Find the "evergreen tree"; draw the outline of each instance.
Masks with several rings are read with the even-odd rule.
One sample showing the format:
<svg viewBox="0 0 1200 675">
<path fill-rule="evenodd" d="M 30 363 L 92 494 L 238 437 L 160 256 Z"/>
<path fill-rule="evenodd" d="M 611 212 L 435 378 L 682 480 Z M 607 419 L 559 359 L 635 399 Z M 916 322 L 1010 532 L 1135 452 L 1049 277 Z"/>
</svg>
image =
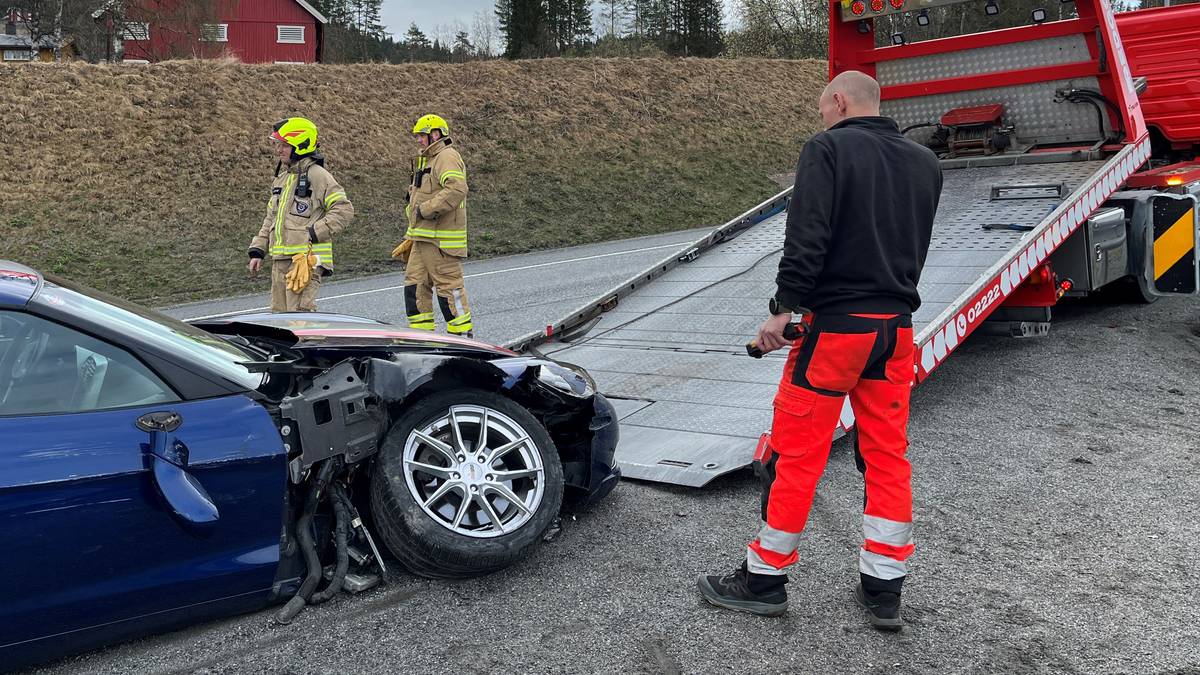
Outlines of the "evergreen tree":
<svg viewBox="0 0 1200 675">
<path fill-rule="evenodd" d="M 362 23 L 359 28 L 365 34 L 377 40 L 381 40 L 386 36 L 385 28 L 382 23 L 381 12 L 382 0 L 363 0 L 362 19 Z"/>
<path fill-rule="evenodd" d="M 498 28 L 505 47 L 504 53 L 505 57 L 514 58 L 510 53 L 509 36 L 514 31 L 515 27 L 513 23 L 513 0 L 496 0 L 495 13 L 497 20 Z"/>
<path fill-rule="evenodd" d="M 426 35 L 419 28 L 415 23 L 411 23 L 410 27 L 405 36 L 404 42 L 406 49 L 409 62 L 425 59 L 430 48 L 430 44 Z"/>
<path fill-rule="evenodd" d="M 571 41 L 576 46 L 581 47 L 589 43 L 594 34 L 592 24 L 591 0 L 570 0 L 571 19 Z"/>
<path fill-rule="evenodd" d="M 497 13 L 505 40 L 505 56 L 509 58 L 535 58 L 545 56 L 549 51 L 551 36 L 548 24 L 547 5 L 544 0 L 497 0 Z"/>
<path fill-rule="evenodd" d="M 454 55 L 464 60 L 470 56 L 474 52 L 474 47 L 470 41 L 469 34 L 465 31 L 459 31 L 455 34 L 453 51 Z"/>
</svg>

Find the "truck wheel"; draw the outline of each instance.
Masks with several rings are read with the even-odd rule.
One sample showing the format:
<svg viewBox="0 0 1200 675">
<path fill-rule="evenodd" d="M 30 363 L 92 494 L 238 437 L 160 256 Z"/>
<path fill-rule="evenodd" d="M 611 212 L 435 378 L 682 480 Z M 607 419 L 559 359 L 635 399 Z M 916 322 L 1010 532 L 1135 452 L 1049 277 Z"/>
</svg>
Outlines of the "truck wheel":
<svg viewBox="0 0 1200 675">
<path fill-rule="evenodd" d="M 437 393 L 415 403 L 398 418 L 386 435 L 372 471 L 371 501 L 374 524 L 391 553 L 414 574 L 440 578 L 459 578 L 483 575 L 512 564 L 538 543 L 559 512 L 564 482 L 558 453 L 547 431 L 526 409 L 501 395 L 473 389 Z"/>
</svg>

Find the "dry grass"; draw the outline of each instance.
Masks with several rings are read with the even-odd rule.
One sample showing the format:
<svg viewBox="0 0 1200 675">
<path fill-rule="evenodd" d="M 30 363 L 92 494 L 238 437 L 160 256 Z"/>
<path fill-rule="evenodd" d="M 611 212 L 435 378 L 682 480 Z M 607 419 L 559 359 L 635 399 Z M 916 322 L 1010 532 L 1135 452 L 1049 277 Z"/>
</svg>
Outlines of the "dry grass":
<svg viewBox="0 0 1200 675">
<path fill-rule="evenodd" d="M 272 122 L 299 113 L 317 121 L 328 164 L 353 199 L 358 215 L 351 229 L 338 239 L 339 278 L 393 269 L 386 256 L 398 239 L 413 120 L 424 112 L 438 112 L 449 119 L 471 180 L 471 246 L 473 258 L 717 224 L 778 189 L 769 176 L 791 168 L 801 143 L 818 128 L 814 99 L 823 84 L 825 64 L 813 61 L 563 59 L 457 65 L 260 66 L 221 62 L 181 61 L 149 66 L 35 64 L 3 69 L 0 134 L 8 143 L 7 161 L 0 165 L 0 258 L 14 259 L 154 304 L 261 289 L 266 282 L 246 278 L 243 251 L 262 220 L 273 161 L 265 138 Z"/>
</svg>

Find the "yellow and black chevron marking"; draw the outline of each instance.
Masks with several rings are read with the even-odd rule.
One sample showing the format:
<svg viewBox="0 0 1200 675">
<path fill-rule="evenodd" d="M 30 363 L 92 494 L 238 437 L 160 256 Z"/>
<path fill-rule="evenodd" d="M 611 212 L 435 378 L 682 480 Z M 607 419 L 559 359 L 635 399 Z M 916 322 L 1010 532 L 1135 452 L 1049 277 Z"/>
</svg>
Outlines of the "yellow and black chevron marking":
<svg viewBox="0 0 1200 675">
<path fill-rule="evenodd" d="M 1157 291 L 1164 293 L 1193 293 L 1197 292 L 1196 247 L 1196 202 L 1194 198 L 1180 199 L 1161 195 L 1154 197 L 1153 212 L 1154 242 L 1153 246 L 1154 282 Z"/>
</svg>

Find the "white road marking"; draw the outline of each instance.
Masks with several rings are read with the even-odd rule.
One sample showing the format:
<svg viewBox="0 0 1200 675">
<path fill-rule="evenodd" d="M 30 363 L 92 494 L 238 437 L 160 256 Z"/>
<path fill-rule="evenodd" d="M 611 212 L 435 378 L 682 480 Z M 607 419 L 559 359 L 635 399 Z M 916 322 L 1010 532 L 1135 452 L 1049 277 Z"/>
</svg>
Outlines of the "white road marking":
<svg viewBox="0 0 1200 675">
<path fill-rule="evenodd" d="M 546 267 L 643 252 L 672 248 L 682 248 L 687 242 L 678 243 L 588 256 L 564 260 L 542 263 L 464 275 L 464 279 L 468 279 Z M 322 302 L 326 302 L 375 293 L 402 289 L 404 284 L 317 298 Z M 269 306 L 186 318 L 182 321 L 197 321 L 258 312 L 270 310 Z"/>
</svg>

